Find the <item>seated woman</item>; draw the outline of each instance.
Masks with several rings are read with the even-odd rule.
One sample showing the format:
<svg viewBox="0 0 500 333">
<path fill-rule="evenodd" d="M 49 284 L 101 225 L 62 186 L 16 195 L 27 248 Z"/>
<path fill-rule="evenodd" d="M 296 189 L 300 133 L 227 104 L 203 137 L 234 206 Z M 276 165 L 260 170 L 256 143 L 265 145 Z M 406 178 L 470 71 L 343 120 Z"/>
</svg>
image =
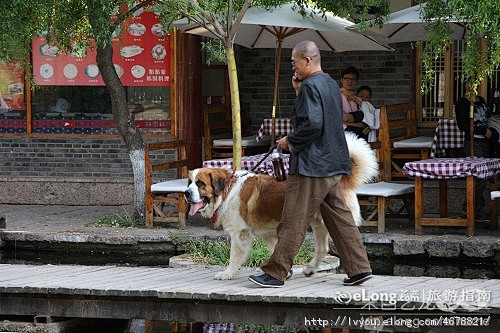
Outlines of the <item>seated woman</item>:
<svg viewBox="0 0 500 333">
<path fill-rule="evenodd" d="M 362 122 L 364 115 L 360 109 L 362 104 L 362 100 L 356 96 L 354 89 L 359 77 L 359 70 L 352 66 L 350 66 L 343 70 L 341 74 L 340 84 L 341 86 L 340 90 L 343 104 L 344 118 L 344 130 L 353 132 L 366 140 L 368 139 L 367 134 L 363 134 L 363 130 L 368 126 Z"/>
</svg>

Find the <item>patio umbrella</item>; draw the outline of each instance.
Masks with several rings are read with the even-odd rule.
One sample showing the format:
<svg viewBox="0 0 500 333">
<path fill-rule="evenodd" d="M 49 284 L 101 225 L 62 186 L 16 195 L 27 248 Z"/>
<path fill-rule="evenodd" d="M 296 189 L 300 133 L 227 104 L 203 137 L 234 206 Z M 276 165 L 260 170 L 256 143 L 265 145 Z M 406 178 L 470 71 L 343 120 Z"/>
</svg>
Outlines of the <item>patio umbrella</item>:
<svg viewBox="0 0 500 333">
<path fill-rule="evenodd" d="M 423 14 L 425 13 L 426 3 L 410 7 L 390 14 L 381 27 L 377 26 L 370 27 L 362 32 L 364 34 L 375 38 L 384 40 L 388 43 L 411 42 L 424 40 L 429 33 L 430 23 L 423 21 Z M 448 22 L 449 27 L 453 30 L 449 37 L 452 40 L 460 40 L 464 38 L 467 31 L 465 26 L 461 23 L 452 18 Z M 473 99 L 472 97 L 470 116 L 470 133 L 473 133 Z M 361 33 L 359 23 L 348 27 L 346 29 L 357 31 Z M 473 141 L 471 140 L 470 149 L 473 156 Z"/>
<path fill-rule="evenodd" d="M 252 7 L 248 9 L 242 20 L 234 41 L 237 44 L 250 48 L 276 48 L 276 54 L 274 93 L 272 115 L 273 120 L 271 145 L 274 145 L 276 108 L 277 104 L 281 53 L 282 48 L 292 48 L 301 40 L 312 40 L 318 45 L 319 49 L 335 52 L 354 51 L 392 51 L 393 49 L 383 42 L 378 41 L 376 37 L 368 36 L 346 29 L 354 23 L 326 12 L 325 18 L 314 7 L 306 7 L 304 16 L 300 13 L 292 9 L 293 5 L 289 3 L 269 10 L 262 8 Z M 183 25 L 181 20 L 173 25 L 177 27 L 183 32 L 210 37 L 214 37 L 208 30 L 195 24 L 187 24 Z"/>
<path fill-rule="evenodd" d="M 391 13 L 385 21 L 382 27 L 376 26 L 370 27 L 362 32 L 363 34 L 384 40 L 389 43 L 410 42 L 415 41 L 424 40 L 428 32 L 429 23 L 423 21 L 422 18 L 421 11 L 425 11 L 426 3 L 421 4 Z M 449 36 L 451 40 L 459 40 L 464 38 L 466 31 L 465 27 L 458 22 L 451 20 L 448 22 L 450 27 L 453 31 L 451 35 Z M 348 27 L 347 29 L 359 31 L 359 23 Z"/>
</svg>

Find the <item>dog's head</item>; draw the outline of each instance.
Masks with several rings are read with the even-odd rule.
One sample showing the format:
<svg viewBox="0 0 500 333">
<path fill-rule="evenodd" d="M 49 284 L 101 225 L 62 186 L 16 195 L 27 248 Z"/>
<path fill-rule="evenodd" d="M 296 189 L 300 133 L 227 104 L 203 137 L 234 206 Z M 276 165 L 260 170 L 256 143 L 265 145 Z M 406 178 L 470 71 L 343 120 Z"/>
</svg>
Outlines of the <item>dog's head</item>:
<svg viewBox="0 0 500 333">
<path fill-rule="evenodd" d="M 227 186 L 229 186 L 232 175 L 228 170 L 217 168 L 199 168 L 189 172 L 188 186 L 184 193 L 185 199 L 190 205 L 189 215 L 193 216 L 199 211 L 203 217 L 211 217 L 220 205 L 222 202 L 222 194 Z"/>
</svg>

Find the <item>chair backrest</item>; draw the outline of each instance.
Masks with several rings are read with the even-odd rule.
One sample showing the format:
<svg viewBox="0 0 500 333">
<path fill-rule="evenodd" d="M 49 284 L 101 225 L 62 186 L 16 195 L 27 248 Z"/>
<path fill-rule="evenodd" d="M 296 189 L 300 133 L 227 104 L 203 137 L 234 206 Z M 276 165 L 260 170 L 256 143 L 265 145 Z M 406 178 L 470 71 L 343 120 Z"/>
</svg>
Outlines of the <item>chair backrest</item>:
<svg viewBox="0 0 500 333">
<path fill-rule="evenodd" d="M 232 134 L 231 108 L 227 106 L 206 106 L 203 110 L 204 145 L 205 153 L 205 159 L 212 159 L 213 141 L 214 139 L 227 138 L 231 138 Z"/>
<path fill-rule="evenodd" d="M 378 175 L 373 180 L 373 182 L 376 182 L 383 181 L 382 177 L 383 173 L 383 162 L 381 156 L 381 142 L 377 140 L 378 141 L 373 142 L 370 142 L 369 144 L 371 148 L 375 153 L 378 165 L 379 171 Z"/>
<path fill-rule="evenodd" d="M 205 106 L 204 109 L 203 119 L 204 123 L 204 134 L 206 138 L 208 137 L 214 139 L 214 138 L 227 137 L 225 138 L 231 137 L 231 131 L 232 127 L 231 120 L 231 111 L 230 107 L 222 106 Z"/>
<path fill-rule="evenodd" d="M 65 112 L 69 111 L 71 105 L 66 99 L 62 98 L 58 98 L 55 105 L 54 110 L 56 112 Z"/>
<path fill-rule="evenodd" d="M 382 160 L 381 175 L 382 180 L 387 181 L 392 180 L 392 154 L 394 142 L 409 139 L 417 136 L 417 130 L 416 107 L 414 103 L 403 103 L 399 104 L 383 105 L 380 109 L 380 125 L 378 133 L 378 140 L 380 143 L 380 159 Z"/>
<path fill-rule="evenodd" d="M 145 147 L 145 168 L 146 188 L 146 192 L 150 191 L 151 186 L 153 183 L 153 173 L 163 170 L 176 170 L 175 178 L 186 178 L 188 175 L 188 169 L 189 161 L 187 157 L 186 147 L 184 141 L 180 140 L 171 140 L 173 141 L 160 142 L 147 144 Z M 151 152 L 165 150 L 165 154 L 169 151 L 173 151 L 175 155 L 174 159 L 170 161 L 163 161 L 153 162 L 152 159 Z"/>
<path fill-rule="evenodd" d="M 401 104 L 383 105 L 380 109 L 380 125 L 378 137 L 383 147 L 387 145 L 391 148 L 395 141 L 399 141 L 411 138 L 417 136 L 417 129 L 416 108 L 414 103 L 403 103 Z"/>
<path fill-rule="evenodd" d="M 232 157 L 232 151 L 225 146 L 223 147 L 219 146 L 215 147 L 213 145 L 213 140 L 220 139 L 232 139 L 232 111 L 231 106 L 211 106 L 205 106 L 203 110 L 203 122 L 204 134 L 205 160 L 209 160 L 215 157 Z M 249 106 L 246 104 L 240 104 L 241 112 L 241 125 L 242 137 L 251 135 L 251 128 L 249 112 Z"/>
</svg>

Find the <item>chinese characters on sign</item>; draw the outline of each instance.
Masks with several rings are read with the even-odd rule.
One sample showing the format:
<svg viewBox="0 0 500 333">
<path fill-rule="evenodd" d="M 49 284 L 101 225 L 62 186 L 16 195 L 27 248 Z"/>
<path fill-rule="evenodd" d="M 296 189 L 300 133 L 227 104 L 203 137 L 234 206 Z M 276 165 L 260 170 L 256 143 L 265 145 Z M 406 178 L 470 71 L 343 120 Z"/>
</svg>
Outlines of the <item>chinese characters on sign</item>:
<svg viewBox="0 0 500 333">
<path fill-rule="evenodd" d="M 168 36 L 162 25 L 158 21 L 158 17 L 154 12 L 136 12 L 132 20 L 126 22 L 113 34 L 113 62 L 118 75 L 125 86 L 170 86 L 170 46 Z M 49 45 L 44 38 L 41 36 L 33 41 L 33 74 L 38 85 L 89 85 L 93 86 L 104 85 L 102 77 L 97 66 L 95 49 L 91 48 L 87 50 L 86 56 L 80 58 L 74 54 L 62 54 L 56 45 Z"/>
</svg>

